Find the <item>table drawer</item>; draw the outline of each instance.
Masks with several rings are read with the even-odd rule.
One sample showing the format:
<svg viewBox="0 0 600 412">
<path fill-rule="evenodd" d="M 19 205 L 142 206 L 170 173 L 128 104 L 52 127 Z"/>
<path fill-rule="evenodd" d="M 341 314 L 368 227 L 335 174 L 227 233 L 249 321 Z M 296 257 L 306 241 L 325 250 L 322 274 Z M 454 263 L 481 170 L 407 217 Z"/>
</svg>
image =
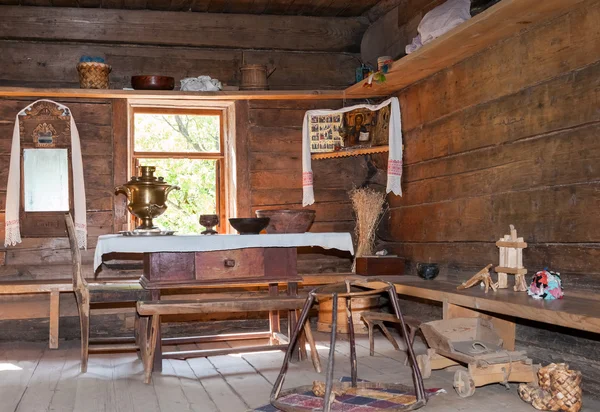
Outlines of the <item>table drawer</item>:
<svg viewBox="0 0 600 412">
<path fill-rule="evenodd" d="M 199 252 L 195 253 L 195 276 L 196 280 L 204 281 L 209 280 L 219 280 L 224 281 L 237 279 L 258 278 L 265 276 L 264 249 L 260 248 L 247 248 L 241 249 L 206 252 Z"/>
</svg>

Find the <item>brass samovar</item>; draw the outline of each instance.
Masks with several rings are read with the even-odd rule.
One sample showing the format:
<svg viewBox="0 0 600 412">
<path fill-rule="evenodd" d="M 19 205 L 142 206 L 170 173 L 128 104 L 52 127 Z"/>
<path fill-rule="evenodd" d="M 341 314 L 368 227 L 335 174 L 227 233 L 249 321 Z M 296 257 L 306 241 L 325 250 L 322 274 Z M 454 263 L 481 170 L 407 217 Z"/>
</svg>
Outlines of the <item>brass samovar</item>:
<svg viewBox="0 0 600 412">
<path fill-rule="evenodd" d="M 122 193 L 126 195 L 128 201 L 127 206 L 130 213 L 142 220 L 142 224 L 128 234 L 168 234 L 152 224 L 152 220 L 166 211 L 167 207 L 166 202 L 168 194 L 174 189 L 179 190 L 179 186 L 170 185 L 165 182 L 163 177 L 155 177 L 154 174 L 156 167 L 152 166 L 140 166 L 141 175 L 132 177 L 130 181 L 125 184 L 115 188 L 115 194 Z"/>
</svg>

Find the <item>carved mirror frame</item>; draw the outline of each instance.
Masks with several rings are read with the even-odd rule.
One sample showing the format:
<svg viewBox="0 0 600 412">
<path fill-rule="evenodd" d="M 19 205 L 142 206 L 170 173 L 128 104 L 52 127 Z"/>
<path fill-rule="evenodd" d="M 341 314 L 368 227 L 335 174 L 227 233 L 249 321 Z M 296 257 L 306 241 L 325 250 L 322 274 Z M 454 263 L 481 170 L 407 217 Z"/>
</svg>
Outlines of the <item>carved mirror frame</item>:
<svg viewBox="0 0 600 412">
<path fill-rule="evenodd" d="M 69 211 L 73 214 L 73 192 L 70 118 L 71 114 L 68 109 L 63 109 L 51 102 L 41 101 L 35 104 L 24 114 L 19 116 L 20 140 L 21 150 L 20 154 L 21 168 L 20 220 L 22 237 L 58 237 L 63 236 L 66 229 L 64 221 L 64 211 L 25 211 L 25 174 L 24 151 L 28 149 L 67 149 L 68 175 Z"/>
</svg>

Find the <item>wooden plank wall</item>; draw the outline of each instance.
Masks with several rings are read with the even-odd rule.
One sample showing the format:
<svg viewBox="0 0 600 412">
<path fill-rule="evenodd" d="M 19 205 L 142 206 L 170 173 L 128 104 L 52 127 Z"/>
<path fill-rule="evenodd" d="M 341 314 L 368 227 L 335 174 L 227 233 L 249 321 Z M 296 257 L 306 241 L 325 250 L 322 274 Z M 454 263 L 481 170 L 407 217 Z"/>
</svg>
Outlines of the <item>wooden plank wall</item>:
<svg viewBox="0 0 600 412">
<path fill-rule="evenodd" d="M 341 101 L 278 101 L 254 100 L 247 102 L 248 130 L 247 132 L 250 185 L 251 189 L 250 204 L 251 214 L 260 209 L 302 208 L 301 124 L 306 110 L 343 107 Z M 315 221 L 311 228 L 311 232 L 354 232 L 354 222 L 347 191 L 361 185 L 367 176 L 367 164 L 364 158 L 331 159 L 312 162 L 316 203 L 308 208 L 316 211 Z M 300 253 L 299 270 L 304 273 L 338 271 L 349 271 L 351 263 L 346 254 L 340 254 L 333 251 L 315 251 L 308 248 Z M 385 178 L 381 173 L 372 180 Z"/>
<path fill-rule="evenodd" d="M 597 109 L 600 66 L 600 33 L 594 29 L 600 22 L 600 11 L 596 0 L 584 7 L 508 40 L 400 92 L 405 142 L 404 198 L 391 197 L 391 223 L 388 236 L 403 254 L 415 260 L 438 260 L 456 268 L 475 269 L 498 260 L 495 241 L 507 231 L 512 222 L 530 245 L 524 252 L 525 265 L 532 270 L 548 266 L 564 273 L 566 286 L 600 290 L 600 237 L 595 229 L 600 222 L 598 195 L 600 177 L 598 136 L 600 115 Z"/>
<path fill-rule="evenodd" d="M 388 226 L 380 229 L 380 235 L 390 242 L 386 245 L 411 261 L 438 261 L 444 266 L 442 274 L 463 281 L 487 264 L 498 262 L 497 239 L 509 231 L 508 224 L 514 224 L 529 246 L 524 252 L 524 263 L 530 274 L 546 267 L 561 272 L 566 292 L 600 293 L 600 110 L 600 1 L 592 0 L 582 7 L 506 40 L 454 66 L 400 91 L 405 143 L 403 184 L 404 197 L 390 197 L 391 212 Z M 565 328 L 551 333 L 544 324 L 519 324 L 517 337 L 520 344 L 526 346 L 531 356 L 544 363 L 565 361 L 584 372 L 584 385 L 588 391 L 599 393 L 600 381 L 597 371 L 600 360 L 591 348 L 598 344 L 598 336 L 582 334 Z"/>
<path fill-rule="evenodd" d="M 240 199 L 241 205 L 239 216 L 251 216 L 259 208 L 301 208 L 301 125 L 305 111 L 310 109 L 341 107 L 341 101 L 270 101 L 256 100 L 236 102 L 236 139 L 241 151 L 239 158 L 247 161 L 244 184 L 249 186 L 248 199 Z M 72 99 L 61 101 L 72 109 L 81 137 L 84 165 L 89 227 L 88 250 L 83 252 L 84 272 L 91 279 L 94 248 L 99 235 L 115 232 L 122 221 L 122 212 L 113 193 L 114 186 L 121 182 L 115 174 L 121 169 L 112 165 L 123 164 L 128 149 L 122 146 L 127 141 L 120 136 L 126 126 L 126 105 L 123 100 L 105 101 Z M 354 186 L 361 184 L 367 173 L 365 161 L 358 158 L 315 162 L 314 167 L 317 202 L 313 207 L 317 212 L 312 231 L 352 231 L 354 224 L 346 192 Z M 69 245 L 66 238 L 27 239 L 18 246 L 6 248 L 0 244 L 0 280 L 70 279 L 71 273 Z M 26 296 L 0 296 L 0 325 L 5 332 L 0 339 L 24 338 L 19 331 L 24 327 L 31 331 L 32 338 L 44 338 L 47 334 L 48 297 L 44 295 Z M 0 214 L 0 236 L 4 239 L 4 210 L 9 158 L 14 117 L 18 111 L 30 103 L 29 99 L 0 99 Z M 301 251 L 298 270 L 302 273 L 333 272 L 350 271 L 351 257 L 343 253 L 307 248 Z M 130 327 L 131 315 L 116 317 L 114 309 L 97 313 L 97 326 L 120 333 Z M 66 329 L 61 332 L 62 336 L 77 336 L 78 323 L 69 318 L 77 314 L 73 295 L 61 294 L 61 314 L 67 318 L 62 321 Z M 101 271 L 100 277 L 137 276 L 141 274 L 140 266 L 133 264 L 127 268 Z"/>
<path fill-rule="evenodd" d="M 0 49 L 4 58 L 0 67 L 0 86 L 61 87 L 80 87 L 76 67 L 81 56 L 102 56 L 112 67 L 110 88 L 131 87 L 130 80 L 131 75 L 157 74 L 175 77 L 177 88 L 181 78 L 208 75 L 228 85 L 238 86 L 241 79 L 239 67 L 245 64 L 266 64 L 269 69 L 276 68 L 269 80 L 271 89 L 341 89 L 354 82 L 354 68 L 359 65 L 356 53 L 365 25 L 359 18 L 328 18 L 297 16 L 257 16 L 147 11 L 0 6 L 3 18 L 0 28 Z"/>
<path fill-rule="evenodd" d="M 282 16 L 205 15 L 201 13 L 176 13 L 145 11 L 0 6 L 3 18 L 0 28 L 0 49 L 4 58 L 0 67 L 0 86 L 61 87 L 79 87 L 76 65 L 82 55 L 103 56 L 112 67 L 111 88 L 129 87 L 129 77 L 136 74 L 162 74 L 180 78 L 207 74 L 230 85 L 238 85 L 240 80 L 239 67 L 243 64 L 264 64 L 277 69 L 269 79 L 271 89 L 312 89 L 343 88 L 353 82 L 359 40 L 366 27 L 362 19 Z M 247 215 L 258 207 L 298 206 L 301 198 L 299 174 L 300 128 L 304 110 L 315 107 L 329 107 L 336 102 L 238 102 L 236 109 L 247 117 L 242 127 L 236 127 L 238 138 L 252 146 L 247 183 L 253 185 L 251 198 L 237 200 L 247 203 Z M 126 128 L 123 101 L 60 100 L 73 110 L 82 139 L 88 206 L 89 250 L 83 253 L 86 275 L 92 276 L 91 265 L 96 236 L 120 229 L 124 211 L 121 203 L 114 203 L 113 186 L 123 182 L 122 168 L 112 166 L 123 162 L 127 149 L 118 145 Z M 0 247 L 0 279 L 70 278 L 70 259 L 66 238 L 57 239 L 27 239 L 18 247 L 7 249 Z M 2 338 L 9 339 L 25 326 L 37 337 L 46 335 L 47 296 L 3 296 L 0 300 L 0 319 L 15 319 L 0 322 L 4 331 Z M 14 115 L 31 100 L 0 100 L 0 234 L 2 238 L 8 158 Z M 331 254 L 323 256 L 308 250 L 300 268 L 302 272 L 348 270 L 350 263 L 347 258 Z M 318 219 L 314 230 L 351 230 L 349 209 L 336 216 L 333 203 L 316 206 Z M 317 196 L 325 202 L 337 201 L 345 195 L 346 186 L 339 180 L 330 178 L 337 166 L 330 162 L 317 176 L 326 177 L 317 189 Z M 68 316 L 77 315 L 73 297 L 64 294 L 61 298 L 61 314 Z M 101 321 L 111 323 L 118 331 L 125 326 L 125 317 L 100 317 Z M 107 276 L 134 275 L 140 271 L 108 271 Z M 344 176 L 355 173 L 350 166 L 344 166 Z M 78 325 L 71 320 L 65 320 L 66 325 Z M 288 167 L 290 174 L 282 173 Z"/>
</svg>

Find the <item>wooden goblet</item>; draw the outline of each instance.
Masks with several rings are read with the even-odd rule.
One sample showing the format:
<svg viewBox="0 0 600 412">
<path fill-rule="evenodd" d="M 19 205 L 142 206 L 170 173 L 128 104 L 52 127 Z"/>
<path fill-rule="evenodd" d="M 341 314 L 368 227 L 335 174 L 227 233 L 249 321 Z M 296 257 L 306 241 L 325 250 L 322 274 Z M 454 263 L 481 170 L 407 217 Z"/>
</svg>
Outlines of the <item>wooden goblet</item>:
<svg viewBox="0 0 600 412">
<path fill-rule="evenodd" d="M 204 226 L 206 230 L 205 230 L 200 234 L 207 235 L 214 235 L 219 233 L 213 229 L 213 227 L 219 224 L 219 219 L 218 215 L 214 214 L 208 214 L 206 215 L 200 215 L 199 222 L 202 226 Z"/>
</svg>

